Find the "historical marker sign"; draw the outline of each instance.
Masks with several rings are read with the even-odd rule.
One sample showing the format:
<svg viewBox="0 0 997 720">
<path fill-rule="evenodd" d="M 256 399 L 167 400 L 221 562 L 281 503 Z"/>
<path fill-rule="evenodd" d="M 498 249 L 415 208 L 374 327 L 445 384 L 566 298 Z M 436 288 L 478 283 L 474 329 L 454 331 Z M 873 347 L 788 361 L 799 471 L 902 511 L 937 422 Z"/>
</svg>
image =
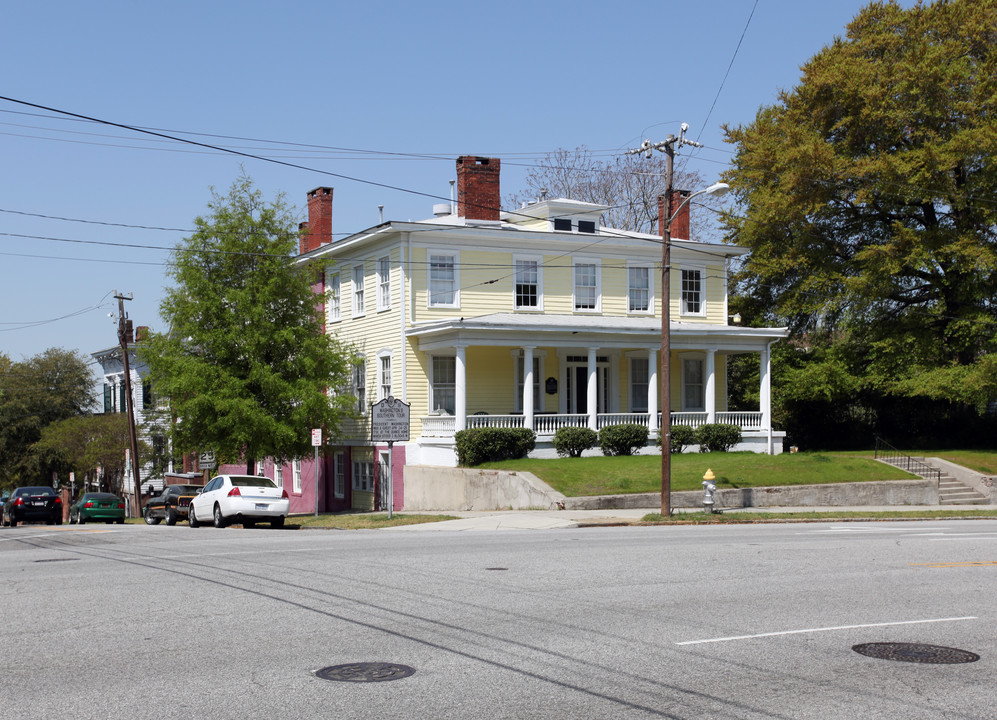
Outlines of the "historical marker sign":
<svg viewBox="0 0 997 720">
<path fill-rule="evenodd" d="M 410 437 L 410 405 L 390 396 L 371 406 L 371 441 L 382 442 L 408 441 Z"/>
</svg>

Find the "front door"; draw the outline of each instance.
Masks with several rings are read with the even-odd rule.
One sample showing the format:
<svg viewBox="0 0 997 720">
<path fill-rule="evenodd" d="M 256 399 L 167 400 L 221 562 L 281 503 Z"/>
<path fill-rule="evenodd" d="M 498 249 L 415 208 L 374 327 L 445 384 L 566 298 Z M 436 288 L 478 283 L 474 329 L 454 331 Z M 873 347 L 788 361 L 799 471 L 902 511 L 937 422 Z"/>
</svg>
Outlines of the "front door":
<svg viewBox="0 0 997 720">
<path fill-rule="evenodd" d="M 572 414 L 588 414 L 587 400 L 588 374 L 587 359 L 581 358 L 586 362 L 582 364 L 569 358 L 568 373 L 567 413 Z M 599 356 L 596 368 L 597 394 L 597 413 L 609 412 L 609 399 L 610 395 L 609 368 L 608 358 Z"/>
</svg>

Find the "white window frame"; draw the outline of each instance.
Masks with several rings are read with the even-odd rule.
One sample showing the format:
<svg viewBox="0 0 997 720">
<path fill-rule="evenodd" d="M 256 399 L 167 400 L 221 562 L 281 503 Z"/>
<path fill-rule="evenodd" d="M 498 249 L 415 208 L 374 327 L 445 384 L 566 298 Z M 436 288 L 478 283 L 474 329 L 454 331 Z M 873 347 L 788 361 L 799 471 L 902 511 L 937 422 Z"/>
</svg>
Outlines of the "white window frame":
<svg viewBox="0 0 997 720">
<path fill-rule="evenodd" d="M 362 358 L 353 368 L 353 392 L 356 398 L 356 406 L 358 413 L 363 416 L 367 415 L 367 394 L 366 390 L 367 384 L 366 359 Z"/>
<path fill-rule="evenodd" d="M 682 376 L 681 385 L 681 394 L 682 410 L 685 412 L 705 412 L 705 394 L 707 379 L 705 375 L 706 370 L 705 363 L 705 356 L 698 354 L 683 355 L 681 359 L 681 372 Z M 688 371 L 688 363 L 698 363 L 699 367 L 700 383 L 692 383 Z M 694 386 L 698 386 L 699 390 L 699 402 L 697 406 L 688 402 L 688 388 Z"/>
<path fill-rule="evenodd" d="M 645 263 L 628 263 L 627 268 L 627 312 L 630 314 L 650 315 L 654 313 L 655 304 L 653 264 Z M 632 270 L 646 270 L 647 274 L 647 288 L 634 287 Z M 635 309 L 633 301 L 633 291 L 646 291 L 647 295 L 647 307 L 644 309 Z"/>
<path fill-rule="evenodd" d="M 383 311 L 390 310 L 391 306 L 391 290 L 390 281 L 391 269 L 390 256 L 382 256 L 377 259 L 376 271 L 377 275 L 377 311 Z"/>
<path fill-rule="evenodd" d="M 543 312 L 543 259 L 541 256 L 519 255 L 514 255 L 513 260 L 514 269 L 513 278 L 513 304 L 515 310 L 535 312 Z M 535 263 L 536 280 L 535 284 L 536 292 L 536 304 L 532 305 L 520 304 L 518 288 L 520 284 L 521 263 Z"/>
<path fill-rule="evenodd" d="M 595 258 L 574 258 L 572 265 L 572 303 L 573 311 L 577 313 L 601 313 L 601 263 L 599 259 Z M 579 286 L 578 281 L 578 269 L 583 266 L 587 267 L 590 266 L 594 268 L 594 307 L 579 307 L 579 302 L 578 291 L 579 287 L 589 288 L 589 286 Z"/>
<path fill-rule="evenodd" d="M 327 287 L 328 291 L 328 303 L 327 316 L 329 322 L 337 322 L 341 321 L 341 296 L 340 292 L 341 282 L 341 275 L 338 271 L 328 275 Z"/>
<path fill-rule="evenodd" d="M 392 395 L 392 362 L 393 352 L 390 350 L 383 350 L 378 353 L 377 375 L 378 395 L 379 401 L 384 399 Z"/>
<path fill-rule="evenodd" d="M 274 467 L 274 482 L 279 488 L 283 488 L 283 465 L 279 464 L 275 460 Z"/>
<path fill-rule="evenodd" d="M 352 490 L 356 492 L 373 492 L 373 487 L 374 473 L 372 460 L 366 460 L 354 459 L 352 465 L 353 465 L 352 480 Z"/>
<path fill-rule="evenodd" d="M 352 273 L 352 299 L 353 297 L 352 311 L 353 317 L 361 317 L 366 314 L 365 303 L 365 269 L 363 264 L 353 266 Z"/>
<path fill-rule="evenodd" d="M 300 494 L 302 491 L 302 464 L 301 459 L 296 459 L 292 461 L 292 492 Z"/>
<path fill-rule="evenodd" d="M 705 268 L 701 267 L 681 267 L 679 277 L 680 307 L 680 313 L 684 315 L 702 317 L 706 316 L 706 297 Z M 687 274 L 692 275 L 696 275 L 698 284 L 697 299 L 699 307 L 695 310 L 690 310 L 687 298 L 686 283 Z"/>
<path fill-rule="evenodd" d="M 451 250 L 427 249 L 427 308 L 460 308 L 460 285 L 459 252 Z M 453 272 L 452 287 L 453 298 L 452 302 L 444 302 L 433 299 L 440 293 L 434 291 L 433 272 L 433 266 L 434 258 L 449 258 Z"/>
<path fill-rule="evenodd" d="M 345 474 L 346 470 L 345 451 L 338 451 L 334 453 L 333 466 L 333 493 L 335 498 L 341 499 L 345 497 Z"/>
<path fill-rule="evenodd" d="M 456 400 L 456 357 L 452 355 L 434 355 L 430 357 L 429 365 L 430 375 L 430 412 L 438 413 L 441 409 L 452 415 L 455 411 L 455 408 L 443 407 L 438 407 L 436 396 L 439 391 L 445 388 L 452 391 L 455 406 Z M 444 383 L 437 380 L 436 375 L 436 359 L 453 361 L 453 382 Z"/>
<path fill-rule="evenodd" d="M 629 412 L 634 413 L 648 413 L 648 394 L 651 371 L 650 363 L 648 357 L 633 356 L 628 358 Z M 637 385 L 635 365 L 643 364 L 644 376 L 641 383 Z"/>
<path fill-rule="evenodd" d="M 257 476 L 261 477 L 265 477 L 265 459 L 260 459 L 256 461 L 255 471 Z"/>
</svg>

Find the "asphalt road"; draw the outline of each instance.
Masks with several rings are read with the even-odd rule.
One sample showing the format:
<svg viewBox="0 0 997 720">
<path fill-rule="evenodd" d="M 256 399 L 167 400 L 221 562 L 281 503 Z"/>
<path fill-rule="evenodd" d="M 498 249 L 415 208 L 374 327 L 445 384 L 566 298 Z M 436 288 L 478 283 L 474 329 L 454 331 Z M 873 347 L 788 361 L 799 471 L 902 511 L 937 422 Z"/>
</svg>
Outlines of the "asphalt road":
<svg viewBox="0 0 997 720">
<path fill-rule="evenodd" d="M 126 526 L 0 528 L 0 718 L 475 718 L 973 718 L 997 718 L 994 590 L 997 585 L 997 523 L 988 521 L 600 528 L 491 532 L 313 531 Z M 961 649 L 981 656 L 975 663 L 927 664 L 866 657 L 851 648 L 862 643 L 919 643 Z M 333 682 L 315 676 L 320 668 L 360 662 L 396 663 L 415 669 L 411 676 L 382 683 Z"/>
</svg>

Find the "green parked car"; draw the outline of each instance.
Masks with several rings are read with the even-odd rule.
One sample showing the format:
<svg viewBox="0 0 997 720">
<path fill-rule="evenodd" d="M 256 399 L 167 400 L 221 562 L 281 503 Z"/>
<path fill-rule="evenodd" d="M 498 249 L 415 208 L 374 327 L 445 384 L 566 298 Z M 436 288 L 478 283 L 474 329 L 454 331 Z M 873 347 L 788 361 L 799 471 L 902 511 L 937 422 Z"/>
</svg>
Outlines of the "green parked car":
<svg viewBox="0 0 997 720">
<path fill-rule="evenodd" d="M 94 521 L 113 522 L 123 525 L 125 517 L 125 504 L 123 500 L 115 495 L 109 493 L 95 492 L 89 492 L 82 495 L 79 500 L 70 507 L 69 522 L 81 524 Z"/>
</svg>

